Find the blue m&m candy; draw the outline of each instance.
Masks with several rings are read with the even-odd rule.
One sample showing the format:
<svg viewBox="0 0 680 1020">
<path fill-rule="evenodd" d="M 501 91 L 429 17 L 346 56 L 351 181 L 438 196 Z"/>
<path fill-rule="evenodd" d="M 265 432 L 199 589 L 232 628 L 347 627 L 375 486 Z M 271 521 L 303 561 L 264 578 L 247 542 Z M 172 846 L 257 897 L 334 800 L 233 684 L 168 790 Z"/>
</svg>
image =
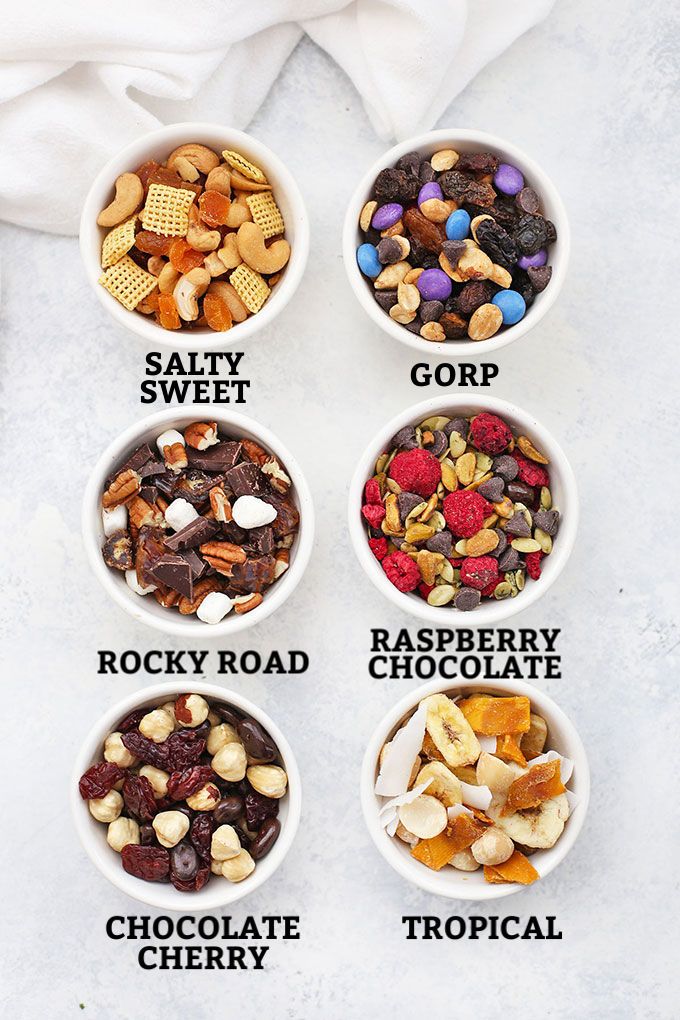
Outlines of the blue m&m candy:
<svg viewBox="0 0 680 1020">
<path fill-rule="evenodd" d="M 471 219 L 469 214 L 463 209 L 458 209 L 451 213 L 447 219 L 445 228 L 446 234 L 448 240 L 462 240 L 468 237 L 470 229 Z"/>
<path fill-rule="evenodd" d="M 377 250 L 375 246 L 369 243 L 363 243 L 357 249 L 356 256 L 358 265 L 362 273 L 366 276 L 372 279 L 376 278 L 381 272 L 383 268 L 378 257 Z"/>
<path fill-rule="evenodd" d="M 502 290 L 492 298 L 492 303 L 496 305 L 500 310 L 502 315 L 503 324 L 507 326 L 514 325 L 522 319 L 526 311 L 526 304 L 524 299 L 520 293 L 514 290 Z"/>
</svg>

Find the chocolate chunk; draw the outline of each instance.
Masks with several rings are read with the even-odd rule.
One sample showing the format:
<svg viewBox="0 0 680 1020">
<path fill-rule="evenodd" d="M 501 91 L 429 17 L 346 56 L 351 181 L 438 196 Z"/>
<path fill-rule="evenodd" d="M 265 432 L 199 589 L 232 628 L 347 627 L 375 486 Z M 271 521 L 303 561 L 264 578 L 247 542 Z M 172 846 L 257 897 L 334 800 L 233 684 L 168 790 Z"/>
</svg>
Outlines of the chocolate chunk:
<svg viewBox="0 0 680 1020">
<path fill-rule="evenodd" d="M 442 530 L 426 541 L 426 547 L 428 551 L 442 554 L 448 558 L 451 554 L 453 546 L 453 541 L 451 533 L 446 530 Z"/>
<path fill-rule="evenodd" d="M 278 494 L 264 493 L 260 497 L 274 507 L 277 511 L 277 516 L 271 525 L 273 529 L 274 535 L 277 540 L 295 532 L 299 525 L 300 514 L 297 508 L 291 500 L 280 496 Z"/>
<path fill-rule="evenodd" d="M 166 468 L 164 463 L 156 459 L 151 459 L 140 467 L 138 470 L 139 475 L 143 478 L 166 473 Z"/>
<path fill-rule="evenodd" d="M 125 529 L 114 533 L 104 543 L 102 550 L 103 557 L 105 562 L 108 566 L 121 571 L 126 571 L 133 568 L 132 542 L 130 534 Z"/>
<path fill-rule="evenodd" d="M 494 474 L 499 476 L 507 482 L 513 481 L 517 476 L 519 470 L 519 466 L 516 460 L 512 457 L 508 455 L 501 455 L 493 460 L 492 470 Z"/>
<path fill-rule="evenodd" d="M 491 503 L 498 503 L 503 499 L 505 485 L 502 476 L 495 476 L 480 485 L 478 491 L 485 499 Z"/>
<path fill-rule="evenodd" d="M 379 290 L 374 292 L 374 297 L 376 301 L 384 311 L 388 312 L 393 306 L 398 303 L 397 292 L 396 290 Z"/>
<path fill-rule="evenodd" d="M 165 547 L 175 552 L 197 547 L 201 544 L 210 540 L 219 530 L 219 524 L 212 520 L 199 516 L 174 535 L 168 536 L 165 540 Z"/>
<path fill-rule="evenodd" d="M 201 470 L 191 468 L 181 474 L 175 486 L 174 493 L 175 497 L 183 497 L 196 508 L 208 500 L 210 490 L 216 485 L 221 483 L 225 476 L 210 475 Z"/>
<path fill-rule="evenodd" d="M 467 419 L 462 417 L 454 417 L 444 426 L 443 431 L 449 437 L 453 431 L 457 432 L 463 439 L 467 439 L 469 428 L 469 423 Z"/>
<path fill-rule="evenodd" d="M 189 564 L 194 581 L 205 575 L 209 565 L 193 550 L 190 549 L 178 554 Z"/>
<path fill-rule="evenodd" d="M 417 494 L 409 492 L 402 492 L 397 495 L 397 505 L 400 518 L 403 524 L 409 513 L 419 504 L 423 502 L 422 497 Z"/>
<path fill-rule="evenodd" d="M 148 503 L 152 505 L 156 503 L 159 495 L 159 489 L 154 485 L 143 485 L 140 489 L 139 496 Z"/>
<path fill-rule="evenodd" d="M 166 554 L 161 557 L 149 568 L 149 572 L 154 580 L 185 596 L 191 600 L 193 596 L 193 576 L 190 564 L 181 555 Z"/>
<path fill-rule="evenodd" d="M 508 541 L 505 532 L 499 528 L 493 528 L 494 531 L 498 538 L 498 544 L 495 549 L 491 551 L 490 555 L 497 559 L 504 553 L 508 546 Z"/>
<path fill-rule="evenodd" d="M 557 533 L 559 522 L 559 512 L 555 510 L 542 510 L 536 512 L 533 516 L 533 521 L 534 525 L 542 530 L 548 535 L 553 536 Z"/>
<path fill-rule="evenodd" d="M 415 449 L 418 445 L 416 438 L 416 432 L 414 426 L 405 426 L 398 431 L 392 438 L 390 442 L 390 448 L 396 448 L 404 450 Z"/>
<path fill-rule="evenodd" d="M 248 545 L 252 547 L 256 553 L 265 555 L 271 553 L 274 547 L 274 533 L 271 526 L 266 525 L 254 528 L 248 530 L 247 535 Z"/>
<path fill-rule="evenodd" d="M 154 475 L 154 484 L 163 494 L 171 500 L 173 496 L 173 492 L 178 480 L 178 476 L 171 472 L 167 471 L 163 474 Z"/>
<path fill-rule="evenodd" d="M 531 533 L 531 529 L 522 511 L 514 512 L 513 517 L 509 519 L 506 525 L 506 532 L 517 537 L 529 537 Z"/>
<path fill-rule="evenodd" d="M 237 498 L 243 495 L 261 495 L 263 488 L 261 474 L 258 465 L 252 462 L 244 462 L 233 467 L 226 472 L 226 481 L 232 491 Z"/>
<path fill-rule="evenodd" d="M 234 521 L 222 523 L 222 533 L 225 539 L 235 545 L 243 545 L 247 541 L 248 533 L 246 530 L 238 526 Z"/>
<path fill-rule="evenodd" d="M 155 563 L 167 553 L 165 545 L 165 534 L 162 529 L 150 526 L 143 526 L 139 533 L 135 558 L 135 567 L 140 584 L 149 586 L 155 582 L 152 573 Z"/>
<path fill-rule="evenodd" d="M 244 594 L 260 592 L 274 581 L 275 560 L 274 556 L 259 556 L 250 558 L 241 564 L 234 564 L 229 580 L 230 586 Z"/>
<path fill-rule="evenodd" d="M 205 471 L 224 473 L 235 466 L 239 459 L 242 449 L 240 442 L 232 441 L 223 441 L 202 451 L 187 447 L 187 455 L 190 466 Z"/>
<path fill-rule="evenodd" d="M 153 458 L 154 454 L 149 445 L 146 443 L 136 449 L 122 466 L 117 470 L 116 475 L 124 471 L 130 469 L 139 472 L 140 468 Z"/>
</svg>

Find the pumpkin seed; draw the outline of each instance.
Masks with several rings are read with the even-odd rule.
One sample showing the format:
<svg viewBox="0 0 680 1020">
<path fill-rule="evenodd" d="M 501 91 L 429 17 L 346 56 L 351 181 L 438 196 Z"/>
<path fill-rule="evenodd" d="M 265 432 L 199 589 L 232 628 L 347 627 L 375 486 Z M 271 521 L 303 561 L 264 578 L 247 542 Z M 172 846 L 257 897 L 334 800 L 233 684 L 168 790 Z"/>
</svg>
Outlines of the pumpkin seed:
<svg viewBox="0 0 680 1020">
<path fill-rule="evenodd" d="M 506 599 L 512 595 L 512 585 L 506 581 L 503 581 L 498 584 L 494 590 L 493 595 L 495 599 L 500 600 Z"/>
<path fill-rule="evenodd" d="M 549 554 L 552 550 L 553 545 L 551 536 L 540 528 L 535 528 L 534 533 L 534 539 L 539 543 L 540 547 L 544 554 Z"/>
<path fill-rule="evenodd" d="M 446 605 L 451 602 L 455 594 L 455 590 L 453 586 L 449 584 L 442 584 L 434 587 L 427 597 L 427 601 L 429 605 L 438 607 Z"/>
<path fill-rule="evenodd" d="M 543 486 L 540 491 L 540 503 L 541 509 L 552 509 L 552 498 L 550 488 Z"/>
<path fill-rule="evenodd" d="M 522 591 L 525 586 L 525 572 L 522 570 L 518 570 L 514 572 L 514 583 L 518 590 L 518 591 Z"/>
<path fill-rule="evenodd" d="M 455 550 L 458 555 L 463 556 L 467 556 L 466 550 L 467 546 L 466 545 L 466 539 L 460 539 L 455 545 Z"/>
<path fill-rule="evenodd" d="M 511 543 L 512 548 L 521 553 L 531 553 L 541 551 L 541 546 L 534 538 L 516 538 Z"/>
<path fill-rule="evenodd" d="M 449 583 L 453 581 L 454 577 L 454 570 L 452 565 L 448 559 L 443 558 L 443 561 L 440 565 L 438 573 L 442 580 Z"/>
<path fill-rule="evenodd" d="M 456 458 L 463 455 L 466 451 L 467 445 L 466 441 L 461 434 L 455 431 L 452 431 L 449 437 L 449 448 L 453 457 Z"/>
<path fill-rule="evenodd" d="M 443 430 L 445 426 L 451 419 L 444 416 L 436 416 L 436 415 L 428 418 L 421 422 L 420 428 L 424 430 L 439 431 Z"/>
</svg>

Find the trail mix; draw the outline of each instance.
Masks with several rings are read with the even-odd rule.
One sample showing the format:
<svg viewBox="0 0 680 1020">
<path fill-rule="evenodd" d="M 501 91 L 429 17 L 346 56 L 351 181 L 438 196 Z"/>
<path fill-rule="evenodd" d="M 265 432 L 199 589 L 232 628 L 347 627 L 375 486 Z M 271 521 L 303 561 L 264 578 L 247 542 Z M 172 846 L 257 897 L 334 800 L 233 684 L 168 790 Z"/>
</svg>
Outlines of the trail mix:
<svg viewBox="0 0 680 1020">
<path fill-rule="evenodd" d="M 151 317 L 163 328 L 171 330 L 205 327 L 222 332 L 261 310 L 290 258 L 290 245 L 284 236 L 285 223 L 264 172 L 240 153 L 227 149 L 220 155 L 200 143 L 187 143 L 173 150 L 163 164 L 149 159 L 134 172 L 122 173 L 115 181 L 115 198 L 98 216 L 97 223 L 108 230 L 103 240 L 101 263 L 104 270 L 98 282 L 126 308 Z"/>
<path fill-rule="evenodd" d="M 160 605 L 183 615 L 196 614 L 204 623 L 218 624 L 232 608 L 238 614 L 248 613 L 262 603 L 266 590 L 288 569 L 291 548 L 299 527 L 299 513 L 291 498 L 291 480 L 284 467 L 273 454 L 248 438 L 219 437 L 216 422 L 194 422 L 185 427 L 183 433 L 171 428 L 156 438 L 157 454 L 146 442 L 136 449 L 106 481 L 102 499 L 104 542 L 101 554 L 109 568 L 122 572 L 130 589 L 141 597 L 152 595 Z"/>
<path fill-rule="evenodd" d="M 391 583 L 402 593 L 413 592 L 433 607 L 449 606 L 462 611 L 475 610 L 483 599 L 515 598 L 524 588 L 527 576 L 535 581 L 540 577 L 543 558 L 551 552 L 561 515 L 553 508 L 547 459 L 525 435 L 515 436 L 507 423 L 496 415 L 484 412 L 468 417 L 431 416 L 418 425 L 403 427 L 391 440 L 390 449 L 377 459 L 374 476 L 366 483 L 361 511 L 367 525 L 369 546 Z"/>
<path fill-rule="evenodd" d="M 392 319 L 430 342 L 469 339 L 480 342 L 519 322 L 538 294 L 550 283 L 549 249 L 557 237 L 555 225 L 541 214 L 541 199 L 517 167 L 502 162 L 491 152 L 458 153 L 453 149 L 443 149 L 428 158 L 416 151 L 400 157 L 395 167 L 383 169 L 374 182 L 372 196 L 360 212 L 359 227 L 364 239 L 357 249 L 357 263 L 362 273 L 373 283 L 375 300 Z"/>
<path fill-rule="evenodd" d="M 502 697 L 478 692 L 462 699 L 441 692 L 425 698 L 380 752 L 375 792 L 381 797 L 380 819 L 387 832 L 410 846 L 412 857 L 436 872 L 447 866 L 469 873 L 483 867 L 485 882 L 531 884 L 541 876 L 529 857 L 537 850 L 553 847 L 562 834 L 575 798 L 566 788 L 573 770 L 573 763 L 553 750 L 544 751 L 549 740 L 546 720 L 532 711 L 529 698 L 522 696 Z"/>
<path fill-rule="evenodd" d="M 215 875 L 237 883 L 248 877 L 277 841 L 280 831 L 279 802 L 287 793 L 287 775 L 274 741 L 257 721 L 220 702 L 208 702 L 198 694 L 184 694 L 153 709 L 144 708 L 132 712 L 105 738 L 102 761 L 92 765 L 79 780 L 79 791 L 94 819 L 107 825 L 107 843 L 121 855 L 122 868 L 131 875 L 149 881 L 170 882 L 181 892 L 198 891 Z"/>
</svg>

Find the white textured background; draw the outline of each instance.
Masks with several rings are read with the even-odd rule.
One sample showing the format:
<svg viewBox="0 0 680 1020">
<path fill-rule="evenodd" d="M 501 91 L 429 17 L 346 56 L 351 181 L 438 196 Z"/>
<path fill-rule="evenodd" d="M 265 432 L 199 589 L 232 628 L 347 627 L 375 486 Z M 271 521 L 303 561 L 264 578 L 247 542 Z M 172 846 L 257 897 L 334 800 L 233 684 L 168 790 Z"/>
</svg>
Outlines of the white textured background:
<svg viewBox="0 0 680 1020">
<path fill-rule="evenodd" d="M 311 670 L 301 678 L 237 678 L 232 684 L 271 712 L 295 745 L 304 779 L 303 822 L 293 850 L 274 880 L 234 910 L 234 914 L 300 913 L 302 941 L 272 944 L 266 973 L 141 973 L 134 959 L 140 944 L 108 942 L 103 925 L 111 913 L 146 913 L 99 877 L 77 842 L 68 812 L 67 786 L 74 754 L 90 725 L 109 704 L 145 683 L 145 677 L 97 677 L 96 650 L 176 646 L 134 623 L 109 602 L 87 568 L 79 535 L 80 500 L 89 469 L 108 440 L 147 410 L 138 403 L 144 351 L 133 335 L 111 325 L 85 282 L 75 241 L 4 229 L 1 379 L 4 385 L 2 528 L 5 686 L 0 737 L 3 754 L 2 968 L 5 982 L 3 1017 L 263 1017 L 413 1017 L 677 1017 L 677 680 L 677 542 L 670 518 L 678 503 L 677 399 L 670 372 L 677 367 L 677 122 L 671 106 L 678 54 L 673 10 L 658 0 L 646 6 L 580 2 L 558 5 L 548 20 L 482 73 L 439 122 L 490 130 L 518 142 L 552 173 L 570 213 L 575 245 L 569 277 L 558 305 L 535 332 L 496 357 L 502 371 L 492 391 L 531 408 L 564 445 L 580 480 L 582 523 L 575 555 L 554 590 L 516 623 L 562 627 L 563 678 L 546 686 L 578 725 L 592 761 L 593 798 L 583 834 L 568 860 L 544 882 L 494 906 L 472 908 L 422 895 L 393 874 L 368 841 L 356 794 L 363 745 L 382 714 L 410 687 L 407 681 L 376 683 L 367 678 L 369 627 L 410 624 L 379 597 L 352 557 L 344 527 L 346 488 L 356 457 L 383 420 L 429 394 L 408 382 L 413 356 L 370 325 L 349 292 L 340 258 L 340 231 L 345 205 L 357 178 L 382 150 L 343 74 L 308 41 L 299 45 L 251 129 L 297 172 L 313 223 L 309 270 L 293 302 L 272 328 L 247 348 L 244 375 L 253 380 L 246 410 L 278 432 L 300 460 L 315 496 L 319 525 L 314 559 L 297 592 L 277 616 L 235 642 L 238 650 L 304 647 L 311 654 Z M 401 913 L 557 914 L 562 942 L 404 942 Z"/>
</svg>

